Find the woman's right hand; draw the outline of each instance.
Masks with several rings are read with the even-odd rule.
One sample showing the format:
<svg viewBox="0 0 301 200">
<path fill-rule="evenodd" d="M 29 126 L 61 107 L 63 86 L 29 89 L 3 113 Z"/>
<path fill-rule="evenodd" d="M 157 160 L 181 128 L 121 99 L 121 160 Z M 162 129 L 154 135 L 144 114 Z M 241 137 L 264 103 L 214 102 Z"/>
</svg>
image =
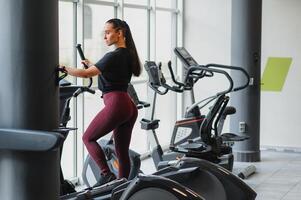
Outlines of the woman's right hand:
<svg viewBox="0 0 301 200">
<path fill-rule="evenodd" d="M 58 70 L 64 73 L 68 73 L 66 69 L 66 66 L 64 65 L 59 65 L 58 68 Z"/>
</svg>

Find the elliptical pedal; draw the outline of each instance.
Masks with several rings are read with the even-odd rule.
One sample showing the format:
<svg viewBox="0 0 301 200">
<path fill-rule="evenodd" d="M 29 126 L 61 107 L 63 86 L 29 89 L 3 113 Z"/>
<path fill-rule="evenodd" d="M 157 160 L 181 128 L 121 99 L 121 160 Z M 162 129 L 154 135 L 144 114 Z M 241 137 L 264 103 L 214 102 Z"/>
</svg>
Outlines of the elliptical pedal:
<svg viewBox="0 0 301 200">
<path fill-rule="evenodd" d="M 91 199 L 97 196 L 104 195 L 108 195 L 110 196 L 113 189 L 122 184 L 127 182 L 128 181 L 124 178 L 120 179 L 117 179 L 103 185 L 93 188 L 91 188 L 91 187 L 81 191 L 65 195 L 60 197 L 60 200 L 70 200 Z"/>
<path fill-rule="evenodd" d="M 70 194 L 76 192 L 75 187 L 75 185 L 70 181 L 65 179 L 65 181 L 64 179 L 60 186 L 60 195 Z"/>
<path fill-rule="evenodd" d="M 224 142 L 237 142 L 246 140 L 250 138 L 249 136 L 240 136 L 233 133 L 225 133 L 221 134 L 221 137 Z"/>
</svg>

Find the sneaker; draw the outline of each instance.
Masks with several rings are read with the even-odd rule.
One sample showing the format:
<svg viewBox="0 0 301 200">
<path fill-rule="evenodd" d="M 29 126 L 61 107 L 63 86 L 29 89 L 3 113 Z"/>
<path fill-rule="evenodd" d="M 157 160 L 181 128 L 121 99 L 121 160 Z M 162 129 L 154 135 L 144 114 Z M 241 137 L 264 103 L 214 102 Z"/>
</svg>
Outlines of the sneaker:
<svg viewBox="0 0 301 200">
<path fill-rule="evenodd" d="M 93 184 L 93 187 L 97 187 L 112 181 L 116 179 L 116 176 L 112 173 L 110 172 L 106 174 L 105 175 L 101 174 L 100 178 L 94 186 Z"/>
</svg>

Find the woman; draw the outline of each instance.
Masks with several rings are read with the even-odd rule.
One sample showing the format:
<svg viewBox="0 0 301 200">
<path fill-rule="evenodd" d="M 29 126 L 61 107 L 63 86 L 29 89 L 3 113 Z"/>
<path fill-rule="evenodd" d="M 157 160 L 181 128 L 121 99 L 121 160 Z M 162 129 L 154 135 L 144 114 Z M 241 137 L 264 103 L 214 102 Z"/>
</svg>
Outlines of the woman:
<svg viewBox="0 0 301 200">
<path fill-rule="evenodd" d="M 128 178 L 130 171 L 130 162 L 128 153 L 131 137 L 133 127 L 137 117 L 137 108 L 126 91 L 132 75 L 139 76 L 141 72 L 141 67 L 139 59 L 129 26 L 126 22 L 119 19 L 111 19 L 106 22 L 104 30 L 104 40 L 108 46 L 114 45 L 116 48 L 115 50 L 106 54 L 96 64 L 92 64 L 88 59 L 82 62 L 90 67 L 86 69 L 79 69 L 62 66 L 65 71 L 72 76 L 88 78 L 98 75 L 98 87 L 102 92 L 105 106 L 96 116 L 92 121 L 83 136 L 83 141 L 89 153 L 101 170 L 101 179 L 93 186 L 98 186 L 116 179 L 115 175 L 110 171 L 103 151 L 96 141 L 113 130 L 115 145 L 115 149 L 119 163 L 119 169 L 118 178 Z"/>
</svg>

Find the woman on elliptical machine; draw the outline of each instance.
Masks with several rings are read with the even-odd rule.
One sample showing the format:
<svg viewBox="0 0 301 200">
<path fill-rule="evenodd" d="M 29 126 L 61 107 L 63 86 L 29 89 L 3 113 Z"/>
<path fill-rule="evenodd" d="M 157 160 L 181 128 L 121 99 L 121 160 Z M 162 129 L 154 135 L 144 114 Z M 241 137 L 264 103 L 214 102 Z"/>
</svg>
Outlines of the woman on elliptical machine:
<svg viewBox="0 0 301 200">
<path fill-rule="evenodd" d="M 129 26 L 126 22 L 116 18 L 106 21 L 104 29 L 104 40 L 108 46 L 114 45 L 116 49 L 104 55 L 95 65 L 88 60 L 82 60 L 83 64 L 87 65 L 88 69 L 79 69 L 71 67 L 62 66 L 58 67 L 70 75 L 85 78 L 89 78 L 98 75 L 98 87 L 102 92 L 102 96 L 105 106 L 94 118 L 83 135 L 82 139 L 89 153 L 100 169 L 101 173 L 101 177 L 93 187 L 99 186 L 116 179 L 115 175 L 111 172 L 107 164 L 104 152 L 97 142 L 97 140 L 112 131 L 114 137 L 116 154 L 118 158 L 119 166 L 118 178 L 128 178 L 130 172 L 129 147 L 131 138 L 132 130 L 136 120 L 138 111 L 135 105 L 127 92 L 128 84 L 130 83 L 132 75 L 139 76 L 141 72 L 141 66 L 137 51 L 132 36 Z"/>
</svg>

